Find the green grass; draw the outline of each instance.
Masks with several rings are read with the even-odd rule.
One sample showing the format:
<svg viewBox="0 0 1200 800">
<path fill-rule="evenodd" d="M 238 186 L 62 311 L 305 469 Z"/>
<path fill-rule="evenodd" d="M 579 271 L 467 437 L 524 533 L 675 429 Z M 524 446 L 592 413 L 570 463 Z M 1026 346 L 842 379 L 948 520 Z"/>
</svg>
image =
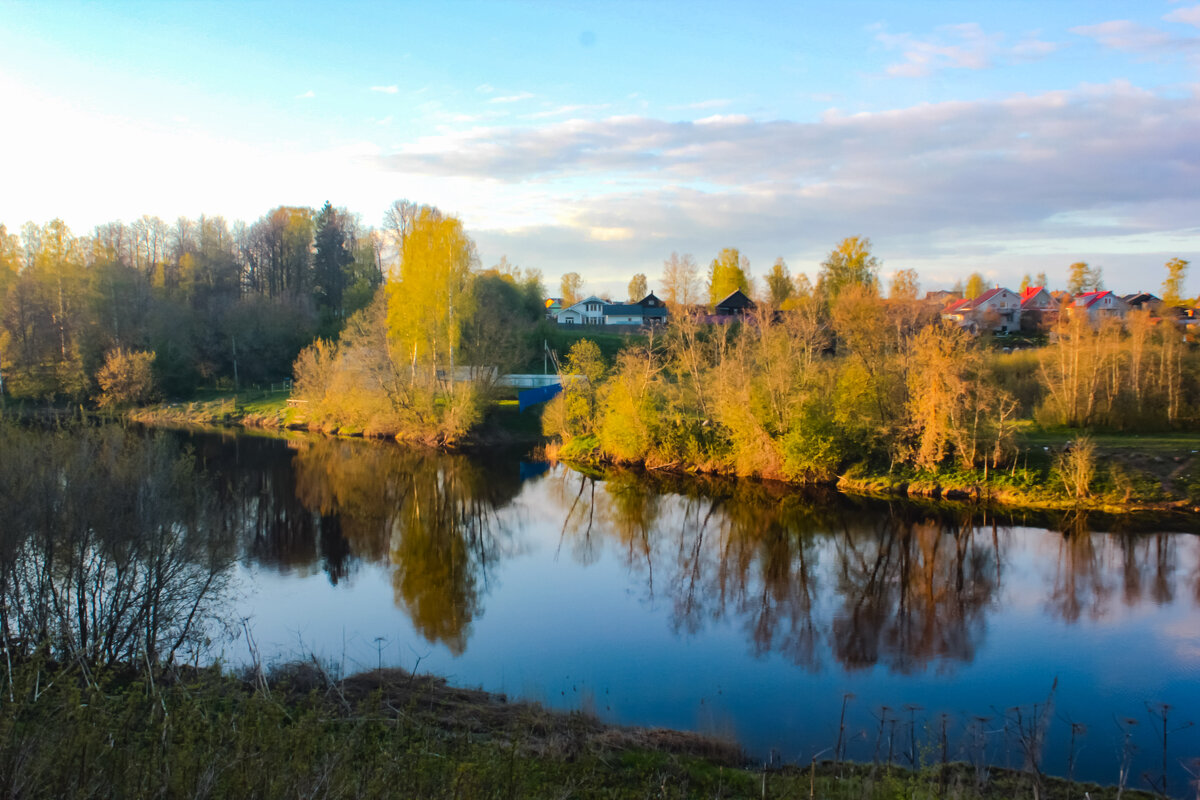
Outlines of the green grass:
<svg viewBox="0 0 1200 800">
<path fill-rule="evenodd" d="M 693 734 L 609 726 L 582 712 L 558 712 L 474 690 L 451 687 L 440 679 L 387 669 L 334 681 L 317 662 L 283 665 L 268 675 L 249 671 L 239 677 L 215 668 L 145 675 L 125 668 L 84 679 L 78 670 L 35 660 L 15 663 L 0 676 L 0 793 L 15 798 L 164 797 L 431 797 L 494 798 L 560 797 L 625 799 L 706 797 L 743 798 L 821 797 L 848 800 L 955 797 L 965 800 L 1034 796 L 1033 778 L 1021 772 L 992 768 L 981 786 L 967 764 L 927 764 L 912 772 L 898 766 L 821 762 L 766 770 L 745 760 L 735 745 Z M 1044 778 L 1042 798 L 1115 797 L 1115 789 Z M 1124 792 L 1132 800 L 1147 797 L 1142 792 Z"/>
<path fill-rule="evenodd" d="M 645 335 L 629 333 L 614 333 L 596 329 L 580 328 L 576 329 L 568 326 L 549 327 L 539 335 L 558 356 L 560 360 L 564 359 L 573 344 L 582 339 L 587 339 L 596 343 L 606 361 L 611 364 L 621 350 L 628 346 L 647 343 L 648 339 Z M 543 361 L 540 352 L 526 364 L 527 371 L 533 373 L 542 373 Z"/>
<path fill-rule="evenodd" d="M 270 391 L 253 389 L 237 393 L 208 390 L 198 392 L 192 401 L 168 402 L 133 410 L 128 414 L 132 420 L 146 424 L 181 425 L 234 425 L 248 423 L 261 427 L 282 427 L 294 420 L 298 410 L 288 404 L 290 392 L 286 390 Z"/>
<path fill-rule="evenodd" d="M 1200 451 L 1200 433 L 1159 433 L 1155 434 L 1111 433 L 1092 433 L 1087 434 L 1102 452 L 1125 452 L 1151 456 L 1172 457 L 1179 455 L 1190 454 L 1193 450 Z M 1083 434 L 1075 430 L 1038 430 L 1031 427 L 1020 434 L 1021 443 L 1028 448 L 1038 448 L 1042 447 L 1061 448 Z"/>
</svg>

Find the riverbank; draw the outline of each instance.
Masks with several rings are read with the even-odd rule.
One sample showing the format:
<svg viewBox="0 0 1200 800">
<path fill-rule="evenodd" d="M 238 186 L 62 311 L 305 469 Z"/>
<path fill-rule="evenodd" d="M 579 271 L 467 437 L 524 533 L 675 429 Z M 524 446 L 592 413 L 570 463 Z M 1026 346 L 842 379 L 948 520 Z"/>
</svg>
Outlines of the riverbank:
<svg viewBox="0 0 1200 800">
<path fill-rule="evenodd" d="M 1077 431 L 1044 431 L 1027 428 L 1020 436 L 1021 451 L 1010 469 L 996 471 L 948 469 L 933 471 L 905 467 L 877 469 L 856 463 L 832 481 L 812 483 L 850 493 L 887 498 L 929 499 L 1061 512 L 1081 509 L 1115 515 L 1134 513 L 1191 515 L 1200 511 L 1200 434 L 1098 435 L 1090 437 L 1095 447 L 1093 475 L 1086 492 L 1076 496 L 1068 494 L 1055 472 L 1054 459 L 1078 437 Z M 167 403 L 130 410 L 130 420 L 150 426 L 238 428 L 309 431 L 331 436 L 387 440 L 402 439 L 395 431 L 352 428 L 309 421 L 302 403 L 294 402 L 286 391 L 220 395 L 188 402 Z M 577 437 L 565 445 L 544 441 L 539 412 L 519 412 L 515 399 L 491 402 L 482 424 L 452 450 L 463 450 L 515 446 L 538 447 L 548 460 L 579 466 L 632 466 L 655 472 L 741 477 L 729 465 L 618 463 L 604 454 L 594 437 Z"/>
<path fill-rule="evenodd" d="M 848 493 L 881 498 L 899 498 L 979 504 L 1002 508 L 1060 512 L 1086 511 L 1112 515 L 1134 514 L 1193 515 L 1200 513 L 1200 434 L 1122 435 L 1091 435 L 1090 475 L 1079 494 L 1070 493 L 1057 472 L 1056 456 L 1074 446 L 1079 432 L 1028 430 L 1022 434 L 1020 453 L 1010 469 L 987 471 L 948 468 L 931 472 L 907 466 L 873 468 L 864 463 L 853 464 L 838 477 L 825 481 L 782 481 L 797 486 L 822 486 Z M 608 457 L 594 436 L 576 437 L 564 445 L 554 442 L 542 448 L 545 458 L 579 467 L 631 467 L 648 471 L 684 475 L 705 474 L 741 478 L 731 464 L 715 463 L 706 464 L 623 462 Z"/>
<path fill-rule="evenodd" d="M 897 763 L 855 764 L 830 762 L 768 767 L 750 762 L 735 744 L 690 733 L 611 726 L 584 712 L 558 712 L 477 690 L 456 688 L 437 678 L 384 668 L 336 681 L 319 662 L 311 661 L 233 675 L 218 669 L 182 669 L 154 676 L 118 670 L 85 678 L 78 669 L 37 662 L 11 664 L 0 700 L 0 789 L 9 797 L 175 796 L 256 797 L 335 796 L 378 797 L 722 797 L 726 798 L 807 797 L 879 799 L 897 797 L 1009 798 L 1039 789 L 1043 798 L 1121 797 L 1117 789 L 995 768 L 980 769 L 927 756 L 928 766 L 912 771 Z M 1123 796 L 1136 800 L 1150 796 L 1126 789 Z"/>
<path fill-rule="evenodd" d="M 291 399 L 287 391 L 274 392 L 250 392 L 233 395 L 223 394 L 191 401 L 166 403 L 132 409 L 127 412 L 127 418 L 142 425 L 165 427 L 242 428 L 272 431 L 306 431 L 332 436 L 386 440 L 405 440 L 397 431 L 386 429 L 366 429 L 310 420 L 305 412 L 305 404 Z M 539 414 L 535 411 L 520 413 L 516 400 L 502 399 L 490 403 L 487 407 L 483 422 L 455 447 L 442 449 L 464 450 L 522 445 L 532 447 L 543 441 Z"/>
</svg>

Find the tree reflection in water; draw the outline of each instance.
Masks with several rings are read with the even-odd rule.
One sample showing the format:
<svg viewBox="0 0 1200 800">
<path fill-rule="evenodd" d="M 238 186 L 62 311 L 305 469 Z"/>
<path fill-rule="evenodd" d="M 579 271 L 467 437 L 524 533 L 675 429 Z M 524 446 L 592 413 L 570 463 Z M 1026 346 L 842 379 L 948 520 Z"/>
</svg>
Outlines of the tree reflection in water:
<svg viewBox="0 0 1200 800">
<path fill-rule="evenodd" d="M 847 669 L 867 668 L 882 660 L 897 672 L 908 673 L 921 669 L 931 660 L 970 662 L 986 628 L 984 614 L 1000 588 L 1002 554 L 992 530 L 976 526 L 970 516 L 957 525 L 949 520 L 907 518 L 895 511 L 878 521 L 875 530 L 844 530 L 838 541 L 838 578 L 842 607 L 833 620 L 833 648 L 838 659 Z"/>
<path fill-rule="evenodd" d="M 482 613 L 480 597 L 486 590 L 493 565 L 505 552 L 512 537 L 495 512 L 512 501 L 521 485 L 516 475 L 505 481 L 480 461 L 461 456 L 334 440 L 318 440 L 301 447 L 295 455 L 296 494 L 305 508 L 334 523 L 355 558 L 390 564 L 395 602 L 407 610 L 416 628 L 430 641 L 444 643 L 454 654 L 464 652 L 472 620 Z"/>
<path fill-rule="evenodd" d="M 983 630 L 985 611 L 1000 587 L 1001 557 L 995 528 L 979 529 L 969 517 L 963 521 L 926 517 L 898 508 L 858 507 L 841 496 L 766 484 L 694 478 L 686 481 L 615 471 L 604 480 L 564 469 L 557 474 L 554 496 L 563 507 L 562 541 L 581 564 L 596 561 L 608 536 L 633 574 L 643 573 L 648 598 L 654 596 L 656 565 L 659 584 L 671 597 L 675 632 L 697 633 L 709 620 L 738 619 L 756 656 L 780 651 L 795 663 L 815 671 L 821 667 L 821 644 L 828 636 L 834 657 L 846 668 L 866 668 L 882 661 L 902 673 L 922 667 L 931 659 L 970 660 Z M 839 604 L 831 619 L 818 619 L 822 569 Z"/>
<path fill-rule="evenodd" d="M 0 423 L 0 631 L 6 654 L 20 654 L 44 647 L 56 658 L 94 667 L 118 663 L 140 666 L 172 661 L 181 654 L 200 654 L 219 617 L 236 545 L 213 505 L 206 486 L 176 442 L 163 435 L 142 436 L 115 425 L 42 431 Z"/>
<path fill-rule="evenodd" d="M 1007 563 L 1031 549 L 1046 581 L 1042 607 L 1066 623 L 1106 617 L 1114 604 L 1171 603 L 1181 578 L 1189 582 L 1193 599 L 1200 603 L 1200 561 L 1186 576 L 1179 571 L 1180 537 L 1167 534 L 1092 534 L 1087 517 L 1069 517 L 1059 522 L 1064 534 L 1020 532 L 1013 522 L 971 509 L 859 500 L 832 492 L 804 491 L 776 484 L 612 470 L 601 475 L 558 467 L 537 480 L 529 502 L 542 505 L 555 535 L 554 551 L 586 567 L 609 555 L 616 558 L 648 604 L 667 599 L 674 633 L 695 635 L 711 624 L 731 622 L 743 630 L 749 651 L 760 658 L 776 652 L 808 670 L 885 668 L 903 674 L 972 661 L 986 632 L 987 615 L 1000 604 Z M 260 459 L 243 444 L 241 477 L 228 479 L 253 556 L 282 569 L 312 570 L 320 563 L 336 583 L 359 561 L 388 565 L 395 599 L 426 638 L 463 653 L 472 622 L 480 616 L 498 564 L 530 540 L 511 502 L 523 491 L 517 465 L 367 443 L 320 439 L 295 443 L 292 461 Z"/>
<path fill-rule="evenodd" d="M 941 668 L 972 661 L 985 635 L 988 612 L 999 606 L 1013 526 L 982 510 L 853 500 L 844 496 L 747 481 L 737 482 L 695 477 L 680 479 L 611 469 L 604 478 L 561 468 L 553 473 L 550 497 L 562 507 L 561 545 L 583 566 L 597 562 L 609 544 L 651 601 L 656 592 L 670 596 L 674 632 L 696 635 L 706 624 L 731 619 L 739 623 L 755 656 L 780 653 L 807 670 L 820 670 L 824 648 L 843 669 L 858 670 L 882 665 L 901 675 L 921 671 L 934 662 Z M 1073 624 L 1085 613 L 1093 620 L 1108 615 L 1114 579 L 1123 579 L 1125 604 L 1171 602 L 1177 578 L 1178 537 L 1170 534 L 1107 534 L 1090 532 L 1087 517 L 1069 517 L 1061 522 L 1070 530 L 1051 557 L 1053 578 L 1046 594 L 1046 608 L 1059 619 Z"/>
</svg>

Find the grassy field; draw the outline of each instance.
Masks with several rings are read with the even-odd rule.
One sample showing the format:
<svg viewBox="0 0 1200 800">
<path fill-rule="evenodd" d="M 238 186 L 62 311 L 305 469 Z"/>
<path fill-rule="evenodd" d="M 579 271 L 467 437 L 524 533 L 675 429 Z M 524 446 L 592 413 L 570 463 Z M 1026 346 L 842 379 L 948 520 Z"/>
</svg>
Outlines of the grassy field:
<svg viewBox="0 0 1200 800">
<path fill-rule="evenodd" d="M 1100 480 L 1133 481 L 1143 493 L 1153 493 L 1156 485 L 1162 499 L 1177 498 L 1200 504 L 1200 433 L 1117 434 L 1109 433 L 1087 434 L 1095 449 L 1095 457 Z M 1020 441 L 1031 465 L 1048 465 L 1056 454 L 1080 438 L 1078 431 L 1045 431 L 1031 429 L 1021 432 Z"/>
<path fill-rule="evenodd" d="M 1020 797 L 1080 798 L 1086 790 L 1095 800 L 1122 796 L 1114 789 L 996 768 L 978 771 L 966 764 L 931 762 L 914 771 L 891 764 L 812 763 L 768 768 L 747 761 L 736 744 L 678 731 L 612 727 L 583 712 L 557 712 L 480 691 L 451 687 L 438 678 L 382 669 L 336 681 L 315 660 L 233 675 L 215 668 L 158 673 L 153 679 L 126 670 L 85 677 L 76 669 L 36 661 L 10 664 L 0 681 L 0 793 L 15 798 L 170 797 L 371 797 L 552 798 L 836 798 L 847 800 L 956 797 L 964 800 Z M 1124 797 L 1140 800 L 1148 795 L 1125 790 Z"/>
</svg>

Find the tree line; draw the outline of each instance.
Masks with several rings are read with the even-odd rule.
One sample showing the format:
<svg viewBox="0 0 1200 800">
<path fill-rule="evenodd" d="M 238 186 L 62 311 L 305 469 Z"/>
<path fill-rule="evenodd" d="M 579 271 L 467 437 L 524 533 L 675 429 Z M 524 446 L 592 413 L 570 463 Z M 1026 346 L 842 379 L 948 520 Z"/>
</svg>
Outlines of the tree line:
<svg viewBox="0 0 1200 800">
<path fill-rule="evenodd" d="M 252 224 L 228 223 L 222 217 L 179 218 L 173 225 L 147 215 L 129 224 L 114 222 L 98 226 L 91 235 L 76 235 L 58 218 L 42 226 L 27 222 L 17 235 L 0 224 L 0 396 L 34 400 L 82 400 L 98 393 L 101 371 L 112 354 L 152 353 L 155 387 L 171 395 L 186 395 L 199 385 L 239 385 L 286 379 L 297 353 L 317 335 L 335 335 L 350 314 L 366 306 L 384 280 L 384 253 L 396 232 L 365 227 L 357 217 L 327 203 L 319 210 L 282 206 L 271 211 Z"/>
<path fill-rule="evenodd" d="M 1032 418 L 1045 425 L 1122 431 L 1194 429 L 1200 414 L 1200 360 L 1175 323 L 1156 319 L 1147 310 L 1095 324 L 1082 314 L 1064 313 L 1045 347 L 1009 353 L 940 319 L 940 308 L 916 300 L 915 274 L 898 273 L 888 298 L 879 289 L 878 264 L 864 239 L 843 241 L 824 261 L 815 287 L 798 291 L 794 282 L 784 303 L 765 303 L 738 324 L 710 325 L 697 313 L 678 313 L 662 332 L 606 361 L 594 344 L 583 339 L 565 356 L 564 392 L 545 409 L 544 430 L 563 443 L 563 452 L 613 461 L 805 481 L 831 481 L 858 464 L 869 473 L 950 469 L 1017 472 L 1019 453 L 1015 437 L 1020 421 Z M 667 282 L 666 294 L 677 301 L 688 281 Z M 678 274 L 679 258 L 665 264 L 666 275 Z"/>
</svg>

